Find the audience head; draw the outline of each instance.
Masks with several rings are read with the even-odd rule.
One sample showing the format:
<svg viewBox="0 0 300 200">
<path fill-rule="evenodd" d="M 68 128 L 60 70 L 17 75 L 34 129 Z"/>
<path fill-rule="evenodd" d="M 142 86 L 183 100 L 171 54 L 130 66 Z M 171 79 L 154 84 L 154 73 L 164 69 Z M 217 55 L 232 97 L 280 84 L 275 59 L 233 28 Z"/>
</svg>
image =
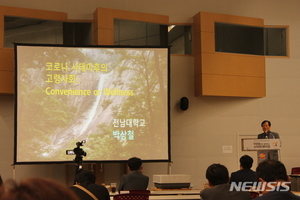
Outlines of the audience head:
<svg viewBox="0 0 300 200">
<path fill-rule="evenodd" d="M 4 191 L 4 187 L 2 178 L 0 175 L 0 197 Z"/>
<path fill-rule="evenodd" d="M 75 177 L 75 182 L 80 185 L 84 187 L 85 187 L 90 184 L 94 184 L 96 181 L 96 177 L 94 173 L 92 171 L 88 170 L 82 170 L 78 172 Z"/>
<path fill-rule="evenodd" d="M 12 180 L 6 181 L 5 186 L 6 190 L 1 198 L 1 200 L 59 200 L 57 199 L 66 200 L 79 200 L 77 196 L 67 187 L 53 180 L 48 179 L 36 178 L 31 178 L 21 181 L 19 184 Z"/>
<path fill-rule="evenodd" d="M 257 166 L 256 171 L 257 178 L 261 181 L 270 182 L 284 181 L 288 181 L 288 178 L 285 166 L 284 165 L 284 164 L 279 161 L 272 160 L 268 160 L 263 162 L 262 162 Z"/>
<path fill-rule="evenodd" d="M 221 184 L 228 183 L 229 179 L 229 175 L 228 170 L 224 165 L 218 164 L 213 164 L 209 166 L 206 171 L 206 177 L 209 182 L 210 185 L 213 186 Z"/>
<path fill-rule="evenodd" d="M 245 169 L 251 169 L 252 165 L 253 165 L 253 161 L 252 157 L 248 156 L 249 155 L 245 155 L 241 157 L 239 161 L 242 168 Z"/>
<path fill-rule="evenodd" d="M 139 170 L 140 169 L 142 165 L 142 161 L 141 159 L 136 157 L 131 157 L 133 158 L 128 159 L 128 166 L 131 171 L 135 170 Z"/>
</svg>

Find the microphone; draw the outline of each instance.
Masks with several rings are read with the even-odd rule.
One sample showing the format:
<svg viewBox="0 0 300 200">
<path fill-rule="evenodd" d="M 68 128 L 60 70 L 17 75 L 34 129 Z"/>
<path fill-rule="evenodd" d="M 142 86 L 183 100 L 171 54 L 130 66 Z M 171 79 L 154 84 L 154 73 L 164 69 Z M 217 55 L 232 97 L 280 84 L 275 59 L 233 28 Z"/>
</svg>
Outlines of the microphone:
<svg viewBox="0 0 300 200">
<path fill-rule="evenodd" d="M 265 131 L 264 134 L 265 132 L 265 139 L 268 139 L 269 138 L 267 133 L 269 132 Z"/>
</svg>

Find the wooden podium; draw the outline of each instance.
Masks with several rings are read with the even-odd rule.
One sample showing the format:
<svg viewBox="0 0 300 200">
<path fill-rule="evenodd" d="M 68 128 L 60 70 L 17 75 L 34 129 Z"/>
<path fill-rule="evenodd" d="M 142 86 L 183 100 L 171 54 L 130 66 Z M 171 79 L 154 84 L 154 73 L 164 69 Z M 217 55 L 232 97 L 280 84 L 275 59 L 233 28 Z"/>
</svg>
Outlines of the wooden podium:
<svg viewBox="0 0 300 200">
<path fill-rule="evenodd" d="M 258 163 L 262 162 L 266 160 L 279 160 L 279 152 L 281 148 L 281 143 L 280 139 L 255 139 L 251 138 L 253 139 L 242 139 L 242 151 L 257 151 L 257 153 Z"/>
</svg>

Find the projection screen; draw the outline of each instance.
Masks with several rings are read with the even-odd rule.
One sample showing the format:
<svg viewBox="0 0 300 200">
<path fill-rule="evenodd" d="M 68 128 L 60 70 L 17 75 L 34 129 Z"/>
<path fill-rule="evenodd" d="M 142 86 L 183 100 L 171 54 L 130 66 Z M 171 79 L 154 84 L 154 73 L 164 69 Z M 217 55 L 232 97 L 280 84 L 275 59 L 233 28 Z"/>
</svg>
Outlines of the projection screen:
<svg viewBox="0 0 300 200">
<path fill-rule="evenodd" d="M 84 146 L 80 146 L 87 155 L 82 159 L 87 162 L 123 161 L 133 156 L 139 157 L 146 161 L 170 161 L 169 116 L 169 48 L 150 47 L 121 47 L 109 46 L 75 47 L 43 45 L 15 44 L 15 153 L 14 164 L 54 162 L 72 162 L 74 156 L 66 155 L 66 150 L 72 150 L 76 147 L 76 143 L 85 140 Z"/>
</svg>

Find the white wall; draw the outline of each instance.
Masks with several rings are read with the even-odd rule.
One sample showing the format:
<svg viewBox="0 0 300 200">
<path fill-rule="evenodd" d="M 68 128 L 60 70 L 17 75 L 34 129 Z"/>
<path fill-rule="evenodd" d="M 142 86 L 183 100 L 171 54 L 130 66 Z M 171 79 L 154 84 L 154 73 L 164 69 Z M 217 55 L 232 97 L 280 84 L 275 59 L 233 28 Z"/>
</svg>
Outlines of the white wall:
<svg viewBox="0 0 300 200">
<path fill-rule="evenodd" d="M 204 11 L 260 18 L 264 19 L 266 25 L 288 25 L 290 29 L 290 58 L 266 58 L 266 75 L 267 97 L 261 98 L 198 97 L 194 97 L 193 76 L 193 56 L 171 56 L 171 128 L 172 162 L 171 173 L 191 174 L 193 188 L 201 188 L 205 181 L 205 170 L 211 163 L 220 163 L 226 165 L 230 172 L 238 170 L 238 159 L 242 154 L 239 149 L 239 139 L 245 135 L 255 136 L 261 132 L 260 122 L 267 119 L 272 121 L 272 130 L 280 133 L 283 145 L 281 152 L 281 159 L 290 173 L 291 167 L 300 166 L 299 153 L 297 149 L 300 136 L 299 124 L 300 120 L 300 28 L 300 0 L 294 0 L 221 0 L 154 0 L 150 1 L 136 0 L 88 0 L 84 1 L 78 0 L 42 0 L 38 1 L 28 0 L 16 0 L 12 1 L 0 0 L 0 5 L 68 12 L 69 18 L 78 19 L 92 19 L 92 14 L 96 7 L 100 7 L 166 15 L 170 16 L 170 22 L 177 23 L 191 23 L 193 15 L 200 11 Z M 4 179 L 11 178 L 14 172 L 17 179 L 29 176 L 43 176 L 52 177 L 63 182 L 64 178 L 64 169 L 62 165 L 52 166 L 17 166 L 15 171 L 11 166 L 13 159 L 13 96 L 0 96 L 0 149 L 1 153 L 0 172 Z M 152 178 L 153 174 L 167 173 L 167 163 L 144 163 L 144 173 Z M 106 183 L 116 182 L 120 175 L 118 164 L 110 164 L 106 166 Z M 190 108 L 186 111 L 181 111 L 178 107 L 179 98 L 186 95 L 190 101 Z M 225 145 L 233 147 L 233 153 L 223 153 L 221 148 Z M 151 182 L 150 188 L 154 187 Z"/>
</svg>

